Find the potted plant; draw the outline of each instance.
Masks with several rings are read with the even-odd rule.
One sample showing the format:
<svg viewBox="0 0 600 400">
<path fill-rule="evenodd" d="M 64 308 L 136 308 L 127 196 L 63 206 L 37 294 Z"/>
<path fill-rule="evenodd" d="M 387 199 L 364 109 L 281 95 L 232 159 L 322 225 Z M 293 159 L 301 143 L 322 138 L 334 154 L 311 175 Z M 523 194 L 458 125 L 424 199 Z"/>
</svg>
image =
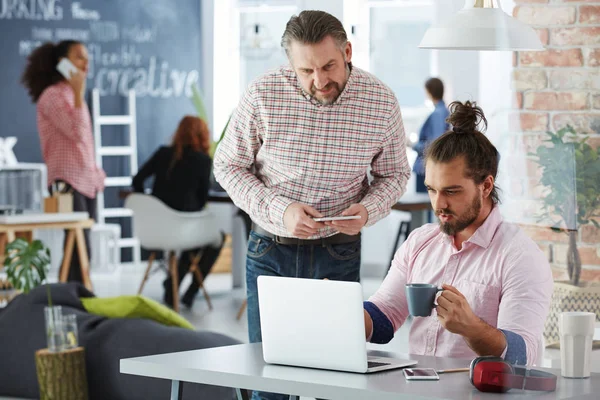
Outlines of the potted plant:
<svg viewBox="0 0 600 400">
<path fill-rule="evenodd" d="M 30 243 L 23 239 L 17 238 L 6 246 L 4 264 L 8 282 L 17 290 L 21 291 L 26 294 L 31 290 L 46 281 L 51 260 L 50 251 L 41 241 L 35 240 Z M 61 351 L 63 344 L 62 331 L 61 327 L 62 311 L 61 306 L 53 306 L 50 292 L 50 288 L 47 284 L 48 305 L 45 309 L 47 343 L 49 351 Z"/>
<path fill-rule="evenodd" d="M 600 217 L 600 159 L 598 151 L 587 143 L 588 136 L 581 138 L 572 126 L 567 126 L 555 132 L 547 132 L 548 138 L 545 142 L 549 145 L 541 144 L 533 155 L 542 172 L 540 183 L 545 189 L 542 199 L 541 220 L 550 222 L 550 230 L 566 234 L 568 238 L 566 261 L 569 280 L 555 282 L 550 314 L 546 322 L 545 337 L 547 345 L 559 341 L 558 330 L 558 317 L 562 311 L 585 311 L 594 312 L 600 317 L 600 286 L 589 282 L 581 281 L 581 259 L 577 243 L 580 229 L 587 224 L 600 229 L 600 225 L 596 219 Z"/>
<path fill-rule="evenodd" d="M 48 301 L 48 306 L 44 307 L 47 344 L 48 348 L 36 351 L 35 360 L 41 400 L 59 399 L 72 400 L 86 400 L 88 397 L 84 350 L 80 347 L 64 351 L 65 339 L 63 325 L 62 306 L 53 306 L 51 295 L 50 286 L 46 284 Z M 35 240 L 30 243 L 25 240 L 17 238 L 6 246 L 4 263 L 7 279 L 14 288 L 26 294 L 31 290 L 46 281 L 51 261 L 50 251 L 40 240 Z"/>
<path fill-rule="evenodd" d="M 209 120 L 205 105 L 201 94 L 197 86 L 195 84 L 192 88 L 192 96 L 191 98 L 198 115 L 198 117 L 202 119 L 208 123 Z M 215 152 L 216 148 L 224 136 L 230 120 L 231 115 L 221 133 L 219 138 L 216 142 L 211 140 L 210 150 L 209 151 L 211 158 L 213 157 Z"/>
<path fill-rule="evenodd" d="M 198 115 L 198 117 L 202 119 L 208 123 L 208 114 L 201 94 L 196 84 L 192 88 L 192 96 L 191 98 Z M 209 152 L 210 157 L 213 158 L 217 147 L 223 138 L 226 132 L 228 126 L 231 119 L 231 114 L 221 132 L 219 139 L 216 142 L 211 140 Z M 221 192 L 224 192 L 224 190 L 216 180 L 211 171 L 211 189 Z"/>
</svg>

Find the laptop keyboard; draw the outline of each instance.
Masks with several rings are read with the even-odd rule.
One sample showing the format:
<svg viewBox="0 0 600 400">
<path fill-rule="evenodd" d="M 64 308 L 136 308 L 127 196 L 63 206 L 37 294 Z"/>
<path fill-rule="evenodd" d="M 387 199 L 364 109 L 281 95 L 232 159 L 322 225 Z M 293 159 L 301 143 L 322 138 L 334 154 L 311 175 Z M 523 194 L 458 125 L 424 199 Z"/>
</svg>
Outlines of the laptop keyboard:
<svg viewBox="0 0 600 400">
<path fill-rule="evenodd" d="M 386 363 L 378 362 L 368 361 L 368 368 L 373 368 L 390 365 L 392 363 Z"/>
</svg>

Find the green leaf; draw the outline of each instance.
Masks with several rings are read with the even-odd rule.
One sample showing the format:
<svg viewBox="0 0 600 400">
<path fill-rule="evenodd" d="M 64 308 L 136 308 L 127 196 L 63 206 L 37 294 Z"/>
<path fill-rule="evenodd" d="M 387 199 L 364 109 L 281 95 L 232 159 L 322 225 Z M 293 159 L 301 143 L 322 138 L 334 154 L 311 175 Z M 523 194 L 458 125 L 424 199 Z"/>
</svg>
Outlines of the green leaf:
<svg viewBox="0 0 600 400">
<path fill-rule="evenodd" d="M 50 265 L 50 253 L 49 249 L 45 247 L 41 241 L 37 240 L 30 243 L 20 238 L 18 238 L 6 246 L 4 263 L 8 281 L 12 284 L 15 289 L 22 290 L 25 294 L 35 287 L 43 283 L 46 278 Z"/>
<path fill-rule="evenodd" d="M 208 121 L 209 123 L 208 115 L 203 99 L 199 89 L 196 84 L 191 86 L 192 92 L 192 101 L 196 109 L 199 118 L 203 119 L 208 125 Z"/>
</svg>

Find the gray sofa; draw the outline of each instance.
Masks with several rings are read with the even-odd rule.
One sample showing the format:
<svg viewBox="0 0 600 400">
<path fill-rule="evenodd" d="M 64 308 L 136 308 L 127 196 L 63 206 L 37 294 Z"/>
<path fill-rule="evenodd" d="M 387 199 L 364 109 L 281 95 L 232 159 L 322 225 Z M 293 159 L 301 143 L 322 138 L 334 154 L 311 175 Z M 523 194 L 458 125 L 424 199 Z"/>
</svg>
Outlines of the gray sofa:
<svg viewBox="0 0 600 400">
<path fill-rule="evenodd" d="M 85 346 L 89 394 L 89 400 L 163 400 L 170 397 L 170 381 L 120 374 L 119 369 L 119 360 L 124 358 L 238 344 L 237 340 L 221 334 L 165 326 L 153 321 L 144 319 L 111 319 L 86 313 L 79 298 L 95 296 L 79 283 L 50 284 L 53 302 L 63 307 L 63 313 L 77 313 L 80 346 Z M 27 398 L 40 398 L 35 367 L 34 351 L 46 347 L 43 309 L 47 305 L 46 286 L 41 286 L 26 295 L 19 295 L 4 308 L 0 310 L 0 396 L 11 396 Z M 183 390 L 183 399 L 235 399 L 234 389 L 221 387 L 186 383 Z"/>
</svg>

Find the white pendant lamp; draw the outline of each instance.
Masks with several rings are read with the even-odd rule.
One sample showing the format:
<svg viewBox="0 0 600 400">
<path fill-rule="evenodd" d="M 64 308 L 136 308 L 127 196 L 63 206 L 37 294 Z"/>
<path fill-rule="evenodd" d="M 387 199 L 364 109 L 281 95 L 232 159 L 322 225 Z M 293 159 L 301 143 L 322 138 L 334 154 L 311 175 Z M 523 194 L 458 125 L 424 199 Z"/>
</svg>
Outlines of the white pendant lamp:
<svg viewBox="0 0 600 400">
<path fill-rule="evenodd" d="M 529 51 L 545 50 L 536 32 L 528 25 L 519 21 L 505 13 L 501 7 L 500 0 L 465 0 L 465 4 L 462 10 L 447 20 L 431 27 L 427 30 L 418 48 L 431 49 L 454 50 Z"/>
</svg>

